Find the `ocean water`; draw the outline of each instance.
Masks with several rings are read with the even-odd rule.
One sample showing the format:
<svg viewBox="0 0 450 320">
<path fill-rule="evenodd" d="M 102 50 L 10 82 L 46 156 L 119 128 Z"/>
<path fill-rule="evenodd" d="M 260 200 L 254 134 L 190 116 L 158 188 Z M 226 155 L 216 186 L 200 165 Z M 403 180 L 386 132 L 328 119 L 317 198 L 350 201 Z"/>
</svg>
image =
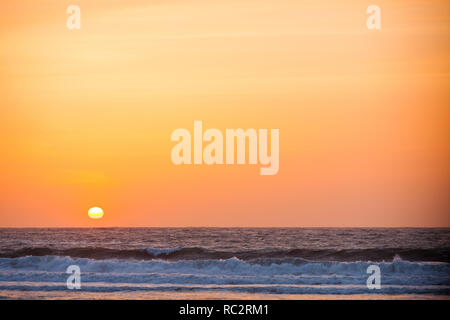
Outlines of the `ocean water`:
<svg viewBox="0 0 450 320">
<path fill-rule="evenodd" d="M 353 299 L 414 299 L 419 298 L 450 299 L 450 229 L 415 229 L 305 228 L 116 228 L 94 229 L 0 229 L 0 298 L 8 299 L 178 299 L 203 298 L 226 299 Z M 368 276 L 367 267 L 376 264 L 381 270 L 381 289 L 369 289 L 366 284 Z M 65 270 L 73 264 L 80 268 L 81 289 L 68 289 L 66 283 L 69 276 Z"/>
</svg>

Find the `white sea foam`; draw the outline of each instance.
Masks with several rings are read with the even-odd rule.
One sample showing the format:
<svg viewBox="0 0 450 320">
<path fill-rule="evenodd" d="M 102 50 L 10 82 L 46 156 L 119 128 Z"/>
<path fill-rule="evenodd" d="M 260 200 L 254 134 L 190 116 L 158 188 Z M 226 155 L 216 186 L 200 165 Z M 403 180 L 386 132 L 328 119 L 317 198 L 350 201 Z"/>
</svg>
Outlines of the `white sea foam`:
<svg viewBox="0 0 450 320">
<path fill-rule="evenodd" d="M 248 277 L 255 276 L 274 276 L 309 277 L 318 276 L 323 277 L 327 276 L 346 277 L 367 277 L 366 271 L 371 262 L 311 262 L 300 259 L 291 259 L 287 262 L 274 262 L 270 259 L 259 259 L 257 263 L 250 261 L 245 261 L 234 258 L 223 260 L 180 260 L 176 261 L 158 260 L 148 260 L 144 261 L 132 260 L 95 260 L 84 258 L 75 258 L 51 256 L 29 256 L 18 258 L 0 258 L 0 272 L 62 272 L 66 271 L 67 266 L 75 264 L 79 266 L 83 273 L 104 274 L 157 274 L 161 275 L 174 274 L 201 276 L 227 276 L 231 275 Z M 377 263 L 380 267 L 383 277 L 391 276 L 412 278 L 417 277 L 435 276 L 445 280 L 450 274 L 450 264 L 441 262 L 411 262 L 395 259 L 394 261 Z"/>
<path fill-rule="evenodd" d="M 0 258 L 0 271 L 10 270 L 63 271 L 69 265 L 76 264 L 80 266 L 84 272 L 95 272 L 138 273 L 167 272 L 202 274 L 239 274 L 246 275 L 263 274 L 268 275 L 285 274 L 298 275 L 302 274 L 315 275 L 331 274 L 352 275 L 358 275 L 365 274 L 368 266 L 372 264 L 379 265 L 383 274 L 414 275 L 421 275 L 430 274 L 442 276 L 448 275 L 450 271 L 450 264 L 441 262 L 414 262 L 404 261 L 398 258 L 391 262 L 313 262 L 300 259 L 289 259 L 286 263 L 271 259 L 262 259 L 246 261 L 235 258 L 220 260 L 179 260 L 175 261 L 159 260 L 144 260 L 146 261 L 113 259 L 107 260 L 96 260 L 85 258 L 74 258 L 54 256 L 28 256 L 17 258 Z"/>
<path fill-rule="evenodd" d="M 84 290 L 115 291 L 134 286 L 134 290 L 156 290 L 155 285 L 160 290 L 204 290 L 212 288 L 237 291 L 291 293 L 355 293 L 366 292 L 365 283 L 368 275 L 366 271 L 371 262 L 310 262 L 299 259 L 293 259 L 289 262 L 279 263 L 271 263 L 271 259 L 265 259 L 259 263 L 244 261 L 235 258 L 223 260 L 183 260 L 175 261 L 153 260 L 144 261 L 130 260 L 93 260 L 85 258 L 75 259 L 66 257 L 46 256 L 40 257 L 30 256 L 18 258 L 0 258 L 0 289 L 15 290 L 35 290 L 36 285 L 25 285 L 21 282 L 35 283 L 42 290 L 61 290 L 67 277 L 65 273 L 67 266 L 75 264 L 80 266 L 83 286 Z M 448 294 L 450 282 L 450 263 L 408 262 L 398 258 L 393 261 L 378 263 L 382 276 L 383 293 L 425 293 Z M 55 285 L 41 285 L 45 282 Z M 94 285 L 102 282 L 103 286 Z"/>
</svg>

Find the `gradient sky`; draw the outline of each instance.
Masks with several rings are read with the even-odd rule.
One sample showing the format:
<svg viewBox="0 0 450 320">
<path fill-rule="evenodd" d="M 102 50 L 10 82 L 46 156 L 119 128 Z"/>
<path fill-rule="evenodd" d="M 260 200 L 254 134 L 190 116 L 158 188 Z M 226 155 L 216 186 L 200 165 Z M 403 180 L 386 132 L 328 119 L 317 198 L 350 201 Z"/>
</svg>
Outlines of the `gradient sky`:
<svg viewBox="0 0 450 320">
<path fill-rule="evenodd" d="M 366 29 L 366 9 L 373 1 L 349 0 L 298 1 L 288 0 L 156 0 L 107 1 L 13 0 L 0 2 L 0 227 L 185 226 L 397 227 L 402 226 L 450 226 L 449 176 L 450 3 L 446 0 L 375 1 L 381 7 L 382 30 L 376 31 Z M 193 130 L 193 120 L 202 120 L 204 128 L 280 128 L 280 171 L 274 176 L 259 176 L 259 166 L 176 166 L 170 161 L 171 132 L 179 127 Z M 70 3 L 81 6 L 81 30 L 68 31 L 66 8 Z M 106 213 L 101 220 L 88 219 L 87 210 L 94 206 L 102 207 Z"/>
</svg>

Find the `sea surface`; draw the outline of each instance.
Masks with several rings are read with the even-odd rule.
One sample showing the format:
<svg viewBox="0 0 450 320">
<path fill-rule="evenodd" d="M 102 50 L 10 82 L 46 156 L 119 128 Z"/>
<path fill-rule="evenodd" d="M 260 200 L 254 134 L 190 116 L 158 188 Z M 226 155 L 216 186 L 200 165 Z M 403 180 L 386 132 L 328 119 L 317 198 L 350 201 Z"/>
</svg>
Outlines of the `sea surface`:
<svg viewBox="0 0 450 320">
<path fill-rule="evenodd" d="M 23 229 L 0 229 L 0 298 L 7 299 L 240 299 L 450 299 L 450 229 L 428 229 L 408 228 L 402 229 L 320 228 L 178 228 Z M 371 264 L 380 267 L 381 289 L 367 288 L 368 268 Z M 71 264 L 80 268 L 80 289 L 69 289 L 66 282 L 70 275 L 66 271 Z"/>
</svg>

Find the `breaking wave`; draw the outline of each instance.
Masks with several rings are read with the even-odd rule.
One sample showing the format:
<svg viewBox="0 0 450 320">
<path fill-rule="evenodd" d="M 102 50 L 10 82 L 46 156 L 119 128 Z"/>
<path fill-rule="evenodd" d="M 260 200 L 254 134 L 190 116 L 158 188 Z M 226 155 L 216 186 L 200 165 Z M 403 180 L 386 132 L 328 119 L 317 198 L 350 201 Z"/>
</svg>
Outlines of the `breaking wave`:
<svg viewBox="0 0 450 320">
<path fill-rule="evenodd" d="M 392 261 L 397 255 L 406 261 L 450 262 L 450 248 L 431 248 L 427 249 L 395 248 L 371 249 L 344 249 L 340 250 L 324 249 L 319 250 L 307 249 L 270 249 L 239 251 L 226 251 L 212 250 L 204 248 L 154 248 L 132 249 L 116 249 L 97 247 L 85 247 L 64 249 L 44 248 L 25 248 L 0 252 L 0 258 L 17 258 L 29 256 L 54 256 L 78 258 L 86 258 L 98 260 L 109 259 L 121 259 L 152 260 L 156 259 L 169 260 L 210 260 L 238 258 L 245 261 L 259 259 L 280 259 L 299 258 L 314 261 L 339 261 L 343 262 L 360 261 Z"/>
<path fill-rule="evenodd" d="M 113 259 L 101 260 L 52 256 L 29 256 L 17 258 L 0 258 L 0 290 L 63 290 L 67 279 L 66 268 L 71 265 L 78 265 L 82 273 L 82 288 L 86 291 L 160 290 L 164 291 L 201 290 L 228 290 L 240 292 L 296 293 L 327 293 L 331 294 L 346 293 L 367 293 L 366 281 L 367 277 L 367 267 L 373 263 L 368 261 L 346 262 L 333 262 L 329 261 L 315 262 L 299 258 L 282 259 L 262 258 L 244 261 L 237 258 L 218 260 L 152 260 L 144 261 Z M 382 276 L 382 289 L 376 293 L 392 294 L 399 293 L 430 293 L 442 295 L 450 295 L 450 264 L 443 262 L 411 262 L 397 258 L 392 261 L 376 263 L 380 268 Z"/>
</svg>

